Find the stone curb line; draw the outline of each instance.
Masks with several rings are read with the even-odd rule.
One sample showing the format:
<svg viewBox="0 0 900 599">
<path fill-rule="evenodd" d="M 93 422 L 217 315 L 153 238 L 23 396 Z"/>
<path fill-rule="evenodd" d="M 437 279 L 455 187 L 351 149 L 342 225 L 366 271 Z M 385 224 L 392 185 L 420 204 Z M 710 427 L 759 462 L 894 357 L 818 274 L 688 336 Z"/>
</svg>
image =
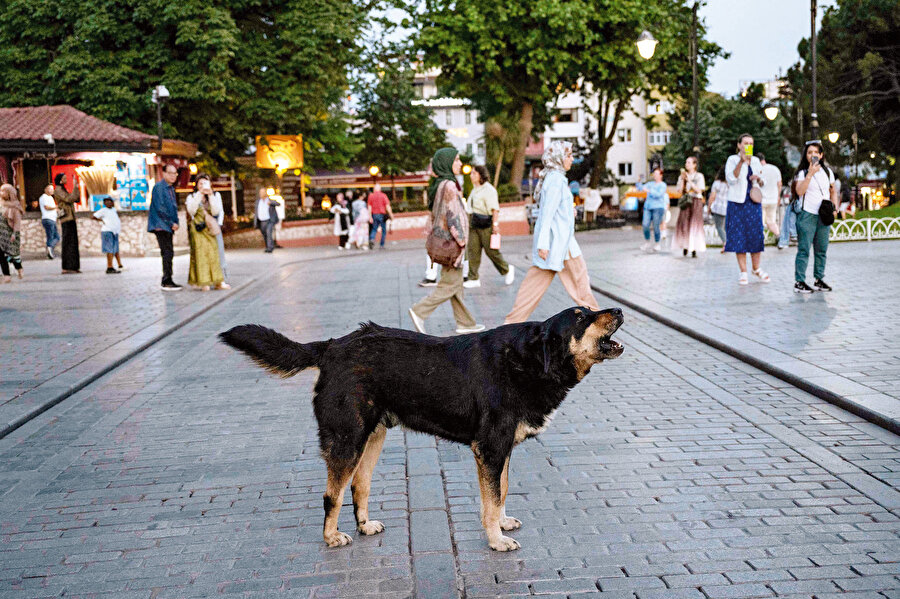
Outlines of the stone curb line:
<svg viewBox="0 0 900 599">
<path fill-rule="evenodd" d="M 20 399 L 46 385 L 48 390 L 56 389 L 60 391 L 43 401 L 39 400 L 22 414 L 4 424 L 0 424 L 0 440 L 32 420 L 133 358 L 142 352 L 183 327 L 213 308 L 234 297 L 251 285 L 263 279 L 278 275 L 283 268 L 315 260 L 322 260 L 346 258 L 351 255 L 337 255 L 296 260 L 280 264 L 270 273 L 254 277 L 231 289 L 229 293 L 222 296 L 201 309 L 135 345 L 135 341 L 155 328 L 159 328 L 159 321 L 121 340 L 81 363 L 61 373 L 22 395 Z M 99 369 L 86 375 L 69 385 L 54 385 L 54 380 L 82 367 L 87 362 L 93 361 L 107 353 L 116 354 L 119 346 L 132 347 Z"/>
<path fill-rule="evenodd" d="M 133 358 L 140 353 L 186 325 L 213 308 L 232 297 L 259 279 L 255 277 L 246 281 L 199 310 L 155 334 L 97 370 L 77 380 L 59 393 L 45 401 L 40 401 L 17 417 L 0 426 L 0 440 L 30 421 Z M 116 353 L 115 347 L 122 345 L 130 345 L 135 339 L 158 327 L 158 323 L 154 323 L 125 338 L 86 360 L 90 362 L 105 353 Z M 38 390 L 45 384 L 52 389 L 54 378 L 66 376 L 66 372 L 78 369 L 82 362 L 46 381 L 25 394 Z"/>
<path fill-rule="evenodd" d="M 883 410 L 860 401 L 855 401 L 822 386 L 816 384 L 797 374 L 784 369 L 724 342 L 648 307 L 633 297 L 627 290 L 613 292 L 592 283 L 593 290 L 688 336 L 740 360 L 808 393 L 848 411 L 893 433 L 900 435 L 900 416 L 893 416 L 887 409 Z M 872 395 L 883 395 L 873 390 Z M 872 403 L 876 403 L 882 398 L 876 398 Z M 764 348 L 769 352 L 774 352 L 769 348 Z"/>
</svg>

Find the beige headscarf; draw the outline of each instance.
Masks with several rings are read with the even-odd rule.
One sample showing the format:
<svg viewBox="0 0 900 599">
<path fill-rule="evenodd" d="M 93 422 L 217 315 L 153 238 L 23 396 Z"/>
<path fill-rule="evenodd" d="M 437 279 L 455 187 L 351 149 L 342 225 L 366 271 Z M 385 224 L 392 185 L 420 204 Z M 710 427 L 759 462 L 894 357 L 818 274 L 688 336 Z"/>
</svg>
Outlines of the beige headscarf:
<svg viewBox="0 0 900 599">
<path fill-rule="evenodd" d="M 542 157 L 542 162 L 544 167 L 539 174 L 539 180 L 536 186 L 533 196 L 538 201 L 545 177 L 551 172 L 556 171 L 560 172 L 564 174 L 566 171 L 563 162 L 567 154 L 572 152 L 572 143 L 567 141 L 557 140 L 551 143 L 544 151 Z"/>
<path fill-rule="evenodd" d="M 4 218 L 6 218 L 10 226 L 14 232 L 20 231 L 22 217 L 24 216 L 24 212 L 19 202 L 17 192 L 14 186 L 7 184 L 3 184 L 0 188 L 0 212 Z"/>
</svg>

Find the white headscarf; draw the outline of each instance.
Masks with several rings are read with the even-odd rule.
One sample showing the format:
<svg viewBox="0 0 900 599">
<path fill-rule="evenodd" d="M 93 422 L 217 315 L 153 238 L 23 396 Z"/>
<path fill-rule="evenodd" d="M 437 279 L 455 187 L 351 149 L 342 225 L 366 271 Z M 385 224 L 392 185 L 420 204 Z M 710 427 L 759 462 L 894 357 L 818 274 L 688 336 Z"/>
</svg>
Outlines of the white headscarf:
<svg viewBox="0 0 900 599">
<path fill-rule="evenodd" d="M 556 171 L 562 173 L 566 172 L 563 162 L 567 154 L 572 152 L 572 143 L 567 141 L 557 140 L 551 143 L 544 151 L 542 157 L 542 162 L 544 167 L 539 174 L 539 179 L 534 192 L 534 199 L 539 200 L 541 191 L 545 177 L 550 173 Z"/>
</svg>

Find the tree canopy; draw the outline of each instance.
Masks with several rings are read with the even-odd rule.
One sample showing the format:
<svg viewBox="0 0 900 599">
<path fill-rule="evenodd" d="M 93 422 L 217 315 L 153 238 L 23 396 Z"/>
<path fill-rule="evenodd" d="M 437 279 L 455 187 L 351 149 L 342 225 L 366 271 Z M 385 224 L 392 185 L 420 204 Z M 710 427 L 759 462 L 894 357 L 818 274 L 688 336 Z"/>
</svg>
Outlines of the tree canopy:
<svg viewBox="0 0 900 599">
<path fill-rule="evenodd" d="M 303 133 L 310 166 L 345 162 L 347 126 L 339 107 L 348 90 L 348 69 L 356 63 L 369 12 L 379 1 L 351 2 L 344 0 L 237 0 L 160 2 L 156 0 L 8 0 L 0 16 L 0 106 L 69 104 L 98 117 L 149 132 L 156 132 L 156 110 L 150 99 L 151 88 L 163 83 L 172 95 L 163 108 L 164 135 L 196 142 L 209 160 L 220 167 L 232 166 L 234 157 L 243 154 L 254 134 Z"/>
</svg>

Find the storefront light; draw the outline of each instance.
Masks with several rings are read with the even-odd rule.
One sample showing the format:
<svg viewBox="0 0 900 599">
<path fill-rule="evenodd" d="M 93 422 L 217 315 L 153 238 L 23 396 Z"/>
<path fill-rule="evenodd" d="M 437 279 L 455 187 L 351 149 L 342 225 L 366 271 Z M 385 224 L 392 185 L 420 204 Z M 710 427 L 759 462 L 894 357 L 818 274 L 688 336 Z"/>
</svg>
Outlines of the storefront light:
<svg viewBox="0 0 900 599">
<path fill-rule="evenodd" d="M 275 189 L 272 187 L 268 187 L 266 190 L 267 195 L 270 196 L 274 196 L 275 194 Z"/>
<path fill-rule="evenodd" d="M 191 175 L 196 175 L 198 172 L 198 168 L 196 164 L 192 163 L 190 164 L 189 165 L 189 171 Z"/>
</svg>

